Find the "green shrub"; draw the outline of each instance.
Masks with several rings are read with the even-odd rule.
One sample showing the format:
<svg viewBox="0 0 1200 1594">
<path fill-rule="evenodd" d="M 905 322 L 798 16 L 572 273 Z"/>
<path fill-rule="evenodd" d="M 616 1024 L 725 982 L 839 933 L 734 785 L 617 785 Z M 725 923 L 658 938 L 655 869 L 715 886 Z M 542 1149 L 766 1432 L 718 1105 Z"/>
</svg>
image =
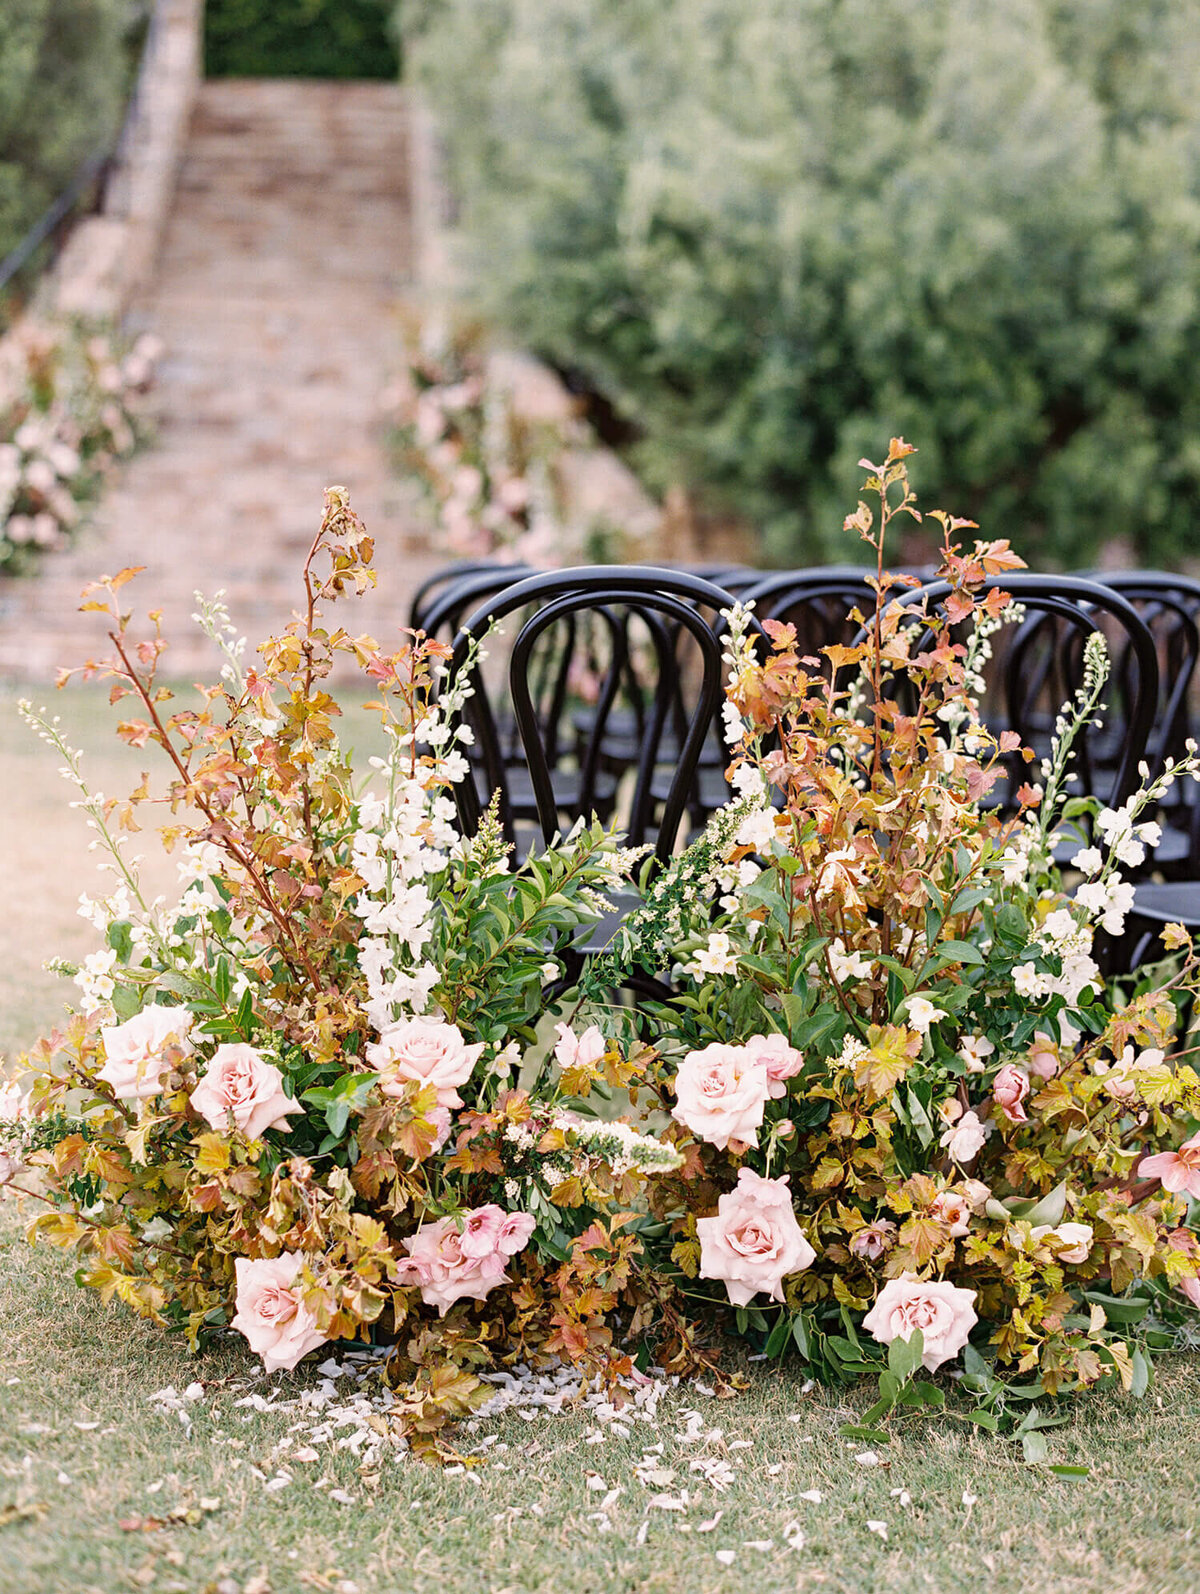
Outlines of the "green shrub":
<svg viewBox="0 0 1200 1594">
<path fill-rule="evenodd" d="M 398 56 L 391 28 L 392 0 L 207 0 L 205 19 L 205 65 L 208 76 L 292 76 L 322 78 L 393 78 L 398 70 Z"/>
<path fill-rule="evenodd" d="M 65 187 L 88 156 L 104 153 L 116 135 L 130 73 L 128 40 L 140 14 L 131 0 L 0 0 L 0 259 L 8 253 Z"/>
<path fill-rule="evenodd" d="M 1200 506 L 1200 7 L 1163 0 L 407 0 L 404 16 L 410 70 L 428 86 L 448 145 L 450 172 L 493 310 L 536 350 L 581 374 L 645 431 L 639 461 L 654 485 L 680 476 L 754 519 L 775 559 L 807 559 L 847 552 L 839 507 L 854 491 L 857 461 L 881 434 L 903 433 L 920 444 L 919 483 L 1050 561 L 1087 562 L 1108 537 L 1128 535 L 1144 557 L 1169 561 L 1192 547 Z"/>
</svg>

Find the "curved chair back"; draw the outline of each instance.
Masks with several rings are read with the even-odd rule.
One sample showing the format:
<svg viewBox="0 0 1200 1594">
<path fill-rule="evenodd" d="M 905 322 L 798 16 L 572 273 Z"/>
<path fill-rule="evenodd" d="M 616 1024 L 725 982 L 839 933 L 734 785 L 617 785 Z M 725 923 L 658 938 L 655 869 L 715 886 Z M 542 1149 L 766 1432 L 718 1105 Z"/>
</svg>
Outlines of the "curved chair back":
<svg viewBox="0 0 1200 1594">
<path fill-rule="evenodd" d="M 485 599 L 464 619 L 455 642 L 451 675 L 465 668 L 471 640 L 482 636 L 493 622 L 515 614 L 525 614 L 503 667 L 525 776 L 532 791 L 533 811 L 544 841 L 593 808 L 610 722 L 636 691 L 630 657 L 636 630 L 647 695 L 634 717 L 637 743 L 631 790 L 620 804 L 620 826 L 634 846 L 652 840 L 662 861 L 674 850 L 704 744 L 722 701 L 722 644 L 719 629 L 702 611 L 717 615 L 734 600 L 717 584 L 682 571 L 634 566 L 587 566 L 532 575 Z M 554 750 L 546 722 L 537 709 L 531 682 L 531 660 L 557 635 L 579 635 L 586 617 L 593 643 L 597 632 L 606 640 L 590 714 L 575 740 L 576 780 L 572 811 L 564 811 L 561 781 L 556 791 Z M 478 769 L 477 782 L 460 782 L 457 792 L 461 822 L 471 831 L 479 821 L 482 792 L 501 791 L 501 817 L 509 840 L 516 841 L 512 763 L 507 762 L 482 670 L 476 668 L 467 707 L 477 740 L 471 752 Z M 666 751 L 672 765 L 666 790 L 656 799 L 655 779 Z M 681 692 L 682 673 L 688 675 L 689 691 Z M 691 658 L 680 660 L 684 643 Z"/>
<path fill-rule="evenodd" d="M 1084 643 L 1096 631 L 1105 635 L 1114 667 L 1102 699 L 1108 706 L 1099 735 L 1093 726 L 1083 728 L 1076 745 L 1074 794 L 1095 796 L 1109 806 L 1118 806 L 1138 786 L 1138 769 L 1154 727 L 1159 691 L 1158 659 L 1154 639 L 1132 603 L 1112 588 L 1084 578 L 1019 571 L 989 578 L 978 591 L 1005 590 L 1024 610 L 1024 619 L 993 637 L 994 664 L 989 672 L 991 703 L 984 706 L 983 718 L 991 730 L 1012 729 L 1041 756 L 1047 752 L 1058 712 L 1082 682 Z M 927 602 L 932 609 L 950 594 L 951 586 L 937 581 L 900 597 L 905 608 Z M 1009 767 L 1014 783 L 1030 777 L 1017 753 Z M 1120 753 L 1107 768 L 1101 748 L 1114 742 Z"/>
</svg>

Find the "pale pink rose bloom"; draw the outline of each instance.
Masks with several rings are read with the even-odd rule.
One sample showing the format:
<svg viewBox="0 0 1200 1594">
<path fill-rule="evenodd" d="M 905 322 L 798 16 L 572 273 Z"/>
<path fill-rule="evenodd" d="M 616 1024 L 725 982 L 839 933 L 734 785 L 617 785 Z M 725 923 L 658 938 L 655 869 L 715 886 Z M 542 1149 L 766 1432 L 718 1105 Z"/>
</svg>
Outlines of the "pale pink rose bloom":
<svg viewBox="0 0 1200 1594">
<path fill-rule="evenodd" d="M 278 1258 L 253 1260 L 241 1257 L 235 1260 L 237 1310 L 231 1324 L 247 1338 L 252 1350 L 261 1357 L 267 1372 L 294 1368 L 304 1355 L 327 1341 L 312 1314 L 302 1301 L 297 1286 L 305 1258 L 303 1252 L 282 1253 Z"/>
<path fill-rule="evenodd" d="M 404 1094 L 406 1080 L 436 1087 L 438 1107 L 453 1109 L 464 1105 L 457 1088 L 468 1080 L 484 1049 L 483 1043 L 467 1044 L 458 1026 L 438 1020 L 419 1017 L 400 1021 L 382 1033 L 379 1041 L 366 1048 L 369 1062 L 382 1075 L 381 1088 L 384 1093 L 395 1096 Z"/>
<path fill-rule="evenodd" d="M 528 1244 L 536 1225 L 536 1219 L 530 1214 L 518 1212 L 507 1215 L 501 1225 L 497 1238 L 497 1247 L 502 1255 L 513 1256 L 523 1250 Z"/>
<path fill-rule="evenodd" d="M 963 1182 L 961 1187 L 972 1210 L 980 1212 L 991 1195 L 991 1188 L 984 1182 L 974 1179 L 968 1179 Z"/>
<path fill-rule="evenodd" d="M 757 1146 L 757 1129 L 761 1126 L 770 1088 L 765 1062 L 745 1047 L 715 1043 L 686 1055 L 673 1084 L 677 1100 L 672 1116 L 703 1140 L 725 1150 L 732 1139 L 746 1146 Z"/>
<path fill-rule="evenodd" d="M 526 1245 L 536 1222 L 529 1214 L 504 1214 L 500 1208 L 491 1205 L 465 1214 L 462 1232 L 453 1218 L 447 1217 L 426 1225 L 404 1241 L 408 1254 L 398 1273 L 401 1282 L 419 1284 L 424 1302 L 437 1307 L 442 1317 L 456 1301 L 466 1298 L 480 1300 L 509 1279 L 505 1268 L 511 1256 Z M 485 1235 L 494 1242 L 493 1248 L 480 1255 L 468 1254 L 467 1244 L 478 1250 Z"/>
<path fill-rule="evenodd" d="M 932 1215 L 948 1225 L 951 1237 L 957 1238 L 968 1234 L 971 1211 L 970 1203 L 966 1195 L 954 1190 L 944 1190 L 936 1196 L 930 1207 Z"/>
<path fill-rule="evenodd" d="M 791 1046 L 784 1035 L 777 1033 L 750 1037 L 745 1044 L 747 1052 L 752 1056 L 760 1058 L 765 1065 L 771 1099 L 780 1099 L 787 1094 L 786 1081 L 799 1073 L 804 1065 L 804 1053 Z"/>
<path fill-rule="evenodd" d="M 741 1168 L 736 1188 L 719 1197 L 717 1215 L 699 1219 L 696 1226 L 701 1249 L 700 1278 L 724 1280 L 731 1303 L 745 1306 L 761 1290 L 777 1301 L 783 1301 L 783 1279 L 812 1265 L 816 1254 L 796 1222 L 787 1176 L 775 1180 L 765 1179 L 746 1168 Z"/>
<path fill-rule="evenodd" d="M 884 1217 L 856 1231 L 850 1240 L 849 1247 L 851 1253 L 863 1259 L 879 1262 L 894 1243 L 895 1223 Z"/>
<path fill-rule="evenodd" d="M 923 1334 L 922 1364 L 929 1372 L 956 1357 L 968 1341 L 970 1330 L 978 1320 L 972 1304 L 976 1297 L 976 1291 L 957 1287 L 945 1281 L 922 1281 L 910 1272 L 885 1283 L 870 1311 L 864 1316 L 863 1324 L 880 1344 L 888 1344 L 897 1337 L 908 1340 L 918 1328 Z"/>
<path fill-rule="evenodd" d="M 1034 1042 L 1028 1053 L 1027 1059 L 1030 1072 L 1042 1079 L 1050 1079 L 1057 1074 L 1060 1060 L 1057 1045 L 1046 1032 L 1035 1032 Z"/>
<path fill-rule="evenodd" d="M 102 1027 L 101 1034 L 106 1060 L 97 1077 L 110 1085 L 118 1098 L 144 1100 L 161 1093 L 164 1079 L 180 1056 L 190 1051 L 189 1033 L 194 1023 L 194 1016 L 185 1006 L 151 1005 L 120 1025 Z"/>
<path fill-rule="evenodd" d="M 1193 1306 L 1200 1309 L 1200 1276 L 1193 1276 L 1181 1280 L 1178 1287 Z"/>
<path fill-rule="evenodd" d="M 970 1110 L 962 1114 L 942 1135 L 939 1143 L 949 1154 L 952 1159 L 961 1164 L 970 1163 L 978 1153 L 991 1130 L 992 1125 L 983 1123 L 974 1111 Z"/>
<path fill-rule="evenodd" d="M 1138 1177 L 1156 1177 L 1160 1180 L 1164 1189 L 1171 1193 L 1185 1192 L 1194 1199 L 1200 1199 L 1200 1132 L 1181 1145 L 1178 1151 L 1167 1151 L 1142 1159 L 1137 1168 Z"/>
<path fill-rule="evenodd" d="M 439 1152 L 444 1148 L 450 1136 L 452 1127 L 452 1117 L 448 1108 L 436 1106 L 427 1116 L 435 1131 L 435 1136 L 431 1150 L 431 1154 Z"/>
<path fill-rule="evenodd" d="M 506 1215 L 503 1209 L 494 1202 L 468 1212 L 464 1220 L 461 1233 L 461 1247 L 464 1255 L 477 1260 L 493 1255 L 498 1249 L 499 1232 Z"/>
<path fill-rule="evenodd" d="M 998 1072 L 993 1083 L 993 1098 L 1000 1112 L 1013 1124 L 1028 1122 L 1023 1103 L 1029 1092 L 1030 1086 L 1028 1075 L 1014 1064 L 1004 1064 Z"/>
<path fill-rule="evenodd" d="M 558 1039 L 554 1049 L 555 1058 L 561 1068 L 593 1067 L 603 1059 L 608 1049 L 607 1043 L 598 1026 L 594 1024 L 588 1027 L 581 1036 L 577 1036 L 571 1026 L 565 1022 L 556 1024 Z"/>
<path fill-rule="evenodd" d="M 1058 1260 L 1071 1264 L 1078 1264 L 1086 1261 L 1091 1249 L 1094 1229 L 1091 1225 L 1073 1222 L 1065 1222 L 1050 1230 L 1051 1236 L 1060 1242 L 1057 1252 Z"/>
<path fill-rule="evenodd" d="M 259 1139 L 268 1128 L 289 1128 L 288 1116 L 303 1111 L 299 1103 L 285 1093 L 283 1075 L 276 1066 L 264 1060 L 257 1049 L 245 1043 L 227 1043 L 217 1047 L 205 1073 L 191 1095 L 192 1106 L 216 1129 L 228 1129 L 230 1121 L 250 1139 Z"/>
<path fill-rule="evenodd" d="M 0 1085 L 0 1123 L 15 1124 L 23 1118 L 25 1111 L 23 1094 L 17 1081 L 13 1080 Z"/>
</svg>

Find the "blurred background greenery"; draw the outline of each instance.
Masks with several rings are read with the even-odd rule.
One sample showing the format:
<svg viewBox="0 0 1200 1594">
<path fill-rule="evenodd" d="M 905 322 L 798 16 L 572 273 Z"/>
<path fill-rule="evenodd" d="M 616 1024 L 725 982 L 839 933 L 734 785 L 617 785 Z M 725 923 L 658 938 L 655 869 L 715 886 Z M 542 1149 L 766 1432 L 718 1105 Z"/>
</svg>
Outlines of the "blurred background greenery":
<svg viewBox="0 0 1200 1594">
<path fill-rule="evenodd" d="M 1200 500 L 1200 10 L 1194 0 L 403 0 L 407 72 L 432 98 L 481 291 L 502 326 L 611 404 L 637 430 L 632 456 L 654 487 L 680 480 L 757 527 L 766 557 L 776 563 L 856 554 L 838 532 L 858 477 L 856 461 L 899 432 L 921 447 L 913 472 L 923 497 L 975 518 L 1043 564 L 1086 565 L 1115 537 L 1141 562 L 1170 563 L 1193 551 Z"/>
<path fill-rule="evenodd" d="M 392 24 L 393 0 L 205 0 L 205 69 L 208 76 L 250 76 L 373 79 L 393 78 L 400 68 Z"/>
<path fill-rule="evenodd" d="M 115 138 L 146 23 L 147 8 L 136 0 L 0 0 L 0 260 L 17 244 L 90 156 L 106 154 Z"/>
</svg>

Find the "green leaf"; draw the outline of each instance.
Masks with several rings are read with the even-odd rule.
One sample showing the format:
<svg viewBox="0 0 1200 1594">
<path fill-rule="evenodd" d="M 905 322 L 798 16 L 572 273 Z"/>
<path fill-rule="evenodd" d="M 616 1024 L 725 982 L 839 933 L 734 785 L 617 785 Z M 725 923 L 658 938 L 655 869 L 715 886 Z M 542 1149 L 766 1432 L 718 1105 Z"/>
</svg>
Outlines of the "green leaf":
<svg viewBox="0 0 1200 1594">
<path fill-rule="evenodd" d="M 915 1328 L 907 1340 L 899 1335 L 890 1342 L 887 1355 L 888 1369 L 903 1383 L 908 1381 L 920 1366 L 924 1350 L 923 1332 Z"/>
<path fill-rule="evenodd" d="M 109 924 L 106 934 L 107 944 L 117 955 L 120 962 L 128 964 L 132 950 L 131 926 L 128 921 L 120 920 Z"/>
<path fill-rule="evenodd" d="M 842 1436 L 872 1442 L 878 1444 L 889 1444 L 892 1436 L 884 1430 L 872 1427 L 852 1424 L 846 1424 L 839 1427 L 838 1433 Z"/>
<path fill-rule="evenodd" d="M 997 1433 L 999 1425 L 998 1420 L 992 1413 L 981 1409 L 967 1414 L 965 1419 L 990 1432 Z"/>
<path fill-rule="evenodd" d="M 1146 1314 L 1152 1303 L 1148 1297 L 1134 1296 L 1119 1298 L 1111 1296 L 1099 1291 L 1084 1291 L 1084 1299 L 1103 1308 L 1106 1316 L 1111 1322 L 1131 1324 L 1139 1322 Z"/>
<path fill-rule="evenodd" d="M 1020 1437 L 1024 1459 L 1027 1464 L 1031 1466 L 1041 1465 L 1047 1462 L 1049 1457 L 1049 1449 L 1048 1444 L 1044 1436 L 1040 1431 L 1033 1429 L 1022 1433 Z"/>
<path fill-rule="evenodd" d="M 1083 1465 L 1053 1464 L 1048 1469 L 1052 1474 L 1068 1478 L 1082 1478 L 1090 1475 L 1090 1467 Z"/>
<path fill-rule="evenodd" d="M 811 1357 L 810 1344 L 807 1329 L 803 1315 L 797 1315 L 792 1319 L 791 1328 L 792 1335 L 800 1355 L 808 1361 Z"/>
<path fill-rule="evenodd" d="M 950 939 L 938 944 L 935 949 L 937 957 L 952 961 L 980 965 L 984 963 L 985 959 L 979 948 L 970 942 L 956 939 Z"/>
<path fill-rule="evenodd" d="M 1132 1378 L 1130 1392 L 1136 1398 L 1142 1398 L 1150 1386 L 1152 1375 L 1152 1360 L 1141 1346 L 1134 1346 L 1131 1355 Z"/>
</svg>

